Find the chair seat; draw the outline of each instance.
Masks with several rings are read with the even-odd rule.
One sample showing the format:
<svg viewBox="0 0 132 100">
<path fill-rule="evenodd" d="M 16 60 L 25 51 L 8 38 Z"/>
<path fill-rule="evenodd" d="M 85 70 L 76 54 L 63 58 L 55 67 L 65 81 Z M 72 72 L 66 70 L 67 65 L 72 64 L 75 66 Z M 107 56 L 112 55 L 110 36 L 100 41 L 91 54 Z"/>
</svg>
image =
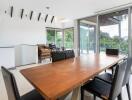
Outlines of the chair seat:
<svg viewBox="0 0 132 100">
<path fill-rule="evenodd" d="M 21 95 L 21 100 L 44 100 L 44 99 L 36 90 L 32 90 L 32 91 L 22 96 Z"/>
<path fill-rule="evenodd" d="M 88 91 L 93 94 L 98 95 L 96 96 L 100 97 L 104 99 L 108 99 L 109 97 L 111 86 L 111 85 L 105 82 L 98 79 L 95 79 L 89 82 L 89 83 L 84 85 L 84 86 L 81 87 L 81 89 Z"/>
<path fill-rule="evenodd" d="M 94 78 L 97 78 L 111 84 L 113 79 L 113 75 L 109 73 L 106 73 L 99 75 Z"/>
</svg>

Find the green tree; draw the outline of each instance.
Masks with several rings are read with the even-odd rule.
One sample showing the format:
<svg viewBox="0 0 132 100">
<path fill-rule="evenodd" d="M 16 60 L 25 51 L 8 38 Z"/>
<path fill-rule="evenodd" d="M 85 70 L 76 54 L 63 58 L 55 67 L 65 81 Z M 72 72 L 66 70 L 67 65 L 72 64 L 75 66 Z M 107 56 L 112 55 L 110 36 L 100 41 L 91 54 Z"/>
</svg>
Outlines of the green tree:
<svg viewBox="0 0 132 100">
<path fill-rule="evenodd" d="M 74 31 L 73 28 L 69 28 L 71 29 L 65 29 L 64 32 L 64 44 L 65 48 L 73 48 L 73 35 Z"/>
<path fill-rule="evenodd" d="M 101 51 L 105 51 L 106 47 L 107 48 L 119 49 L 121 53 L 127 54 L 128 52 L 128 39 L 125 40 L 124 38 L 120 38 L 119 36 L 110 37 L 109 34 L 109 33 L 100 32 L 100 49 Z"/>
<path fill-rule="evenodd" d="M 50 43 L 55 43 L 55 30 L 47 30 L 47 42 Z"/>
</svg>

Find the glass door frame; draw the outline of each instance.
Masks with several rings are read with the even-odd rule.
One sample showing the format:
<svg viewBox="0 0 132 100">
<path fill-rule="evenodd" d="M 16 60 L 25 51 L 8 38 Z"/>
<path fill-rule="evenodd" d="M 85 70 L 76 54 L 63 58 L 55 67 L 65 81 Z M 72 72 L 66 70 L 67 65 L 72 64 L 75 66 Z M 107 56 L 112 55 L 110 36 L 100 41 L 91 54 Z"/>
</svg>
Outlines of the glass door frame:
<svg viewBox="0 0 132 100">
<path fill-rule="evenodd" d="M 62 32 L 62 47 L 65 47 L 64 42 L 65 42 L 64 37 L 65 39 L 64 34 L 65 34 L 64 30 L 68 29 L 72 29 L 73 31 L 73 49 L 74 47 L 74 27 L 62 28 L 64 29 L 60 28 L 56 28 L 50 27 L 46 27 L 46 39 L 47 39 L 47 34 L 48 32 L 47 31 L 50 30 L 55 30 L 55 38 L 54 42 L 56 45 L 56 33 L 58 32 Z M 48 43 L 47 40 L 46 40 L 46 45 Z"/>
<path fill-rule="evenodd" d="M 125 9 L 123 10 L 110 12 L 110 13 L 103 14 L 99 16 L 99 20 L 102 21 L 100 27 L 99 25 L 100 29 L 100 36 L 102 31 L 103 33 L 106 32 L 108 35 L 109 33 L 109 36 L 113 33 L 109 32 L 110 30 L 108 32 L 108 29 L 115 29 L 111 31 L 114 32 L 112 31 L 116 30 L 116 35 L 115 32 L 113 36 L 117 36 L 119 38 L 118 43 L 116 41 L 115 47 L 113 44 L 109 44 L 109 46 L 107 44 L 107 48 L 108 47 L 110 46 L 110 47 L 114 48 L 119 49 L 121 54 L 125 54 L 127 53 L 128 55 L 128 48 L 124 50 L 124 48 L 122 48 L 126 46 L 122 46 L 121 45 L 122 43 L 126 41 L 126 40 L 122 41 L 120 40 L 125 38 L 121 36 L 123 36 L 122 32 L 123 33 L 122 29 L 124 25 L 125 25 L 127 30 L 124 32 L 126 35 L 123 35 L 128 38 L 128 9 Z M 123 20 L 127 21 L 127 24 L 122 23 L 125 21 Z M 105 27 L 105 31 L 104 32 L 102 28 L 103 27 Z M 110 40 L 111 42 L 115 42 L 114 40 Z M 101 48 L 102 49 L 101 47 L 100 47 L 100 52 L 102 52 Z M 110 21 L 109 18 L 113 18 L 114 20 L 111 19 Z M 103 23 L 104 23 L 106 24 L 104 26 Z M 125 18 L 123 17 L 125 14 Z M 108 23 L 110 22 L 111 22 L 113 23 Z M 129 43 L 125 44 L 128 45 L 128 44 Z M 106 20 L 101 20 L 104 19 Z M 110 27 L 112 28 L 107 28 Z M 113 38 L 112 36 L 111 39 Z M 101 40 L 100 38 L 99 41 Z M 103 51 L 104 53 L 104 48 Z M 104 22 L 108 22 L 106 23 Z M 114 28 L 115 27 L 117 28 Z"/>
<path fill-rule="evenodd" d="M 62 32 L 62 47 L 63 45 L 63 29 L 59 28 L 46 27 L 46 39 L 47 39 L 47 34 L 48 32 L 47 31 L 50 30 L 54 30 L 55 32 L 55 38 L 54 42 L 56 45 L 56 36 L 57 32 Z M 47 40 L 46 40 L 46 44 L 47 44 Z"/>
<path fill-rule="evenodd" d="M 95 49 L 94 53 L 99 53 L 99 38 L 98 40 L 99 36 L 99 22 L 98 24 L 99 21 L 98 20 L 98 15 L 93 15 L 96 16 L 97 16 L 96 19 L 95 32 L 95 42 L 96 40 L 95 45 Z M 78 54 L 76 55 L 80 56 L 80 26 L 81 20 L 85 19 L 85 18 L 89 18 L 87 17 L 83 18 L 76 20 L 77 24 L 76 26 L 77 28 L 77 33 L 78 37 L 77 48 L 78 51 L 77 52 Z M 93 17 L 94 16 L 90 16 L 89 17 Z M 92 23 L 91 25 L 93 25 Z M 90 23 L 89 24 L 90 26 Z M 76 31 L 76 30 L 75 29 L 75 31 Z"/>
<path fill-rule="evenodd" d="M 125 6 L 127 7 L 123 7 L 118 9 L 113 10 L 115 9 L 111 10 L 113 9 L 107 9 L 105 12 L 105 10 L 101 12 L 99 12 L 96 14 L 91 16 L 88 17 L 90 17 L 95 16 L 97 16 L 96 21 L 97 21 L 96 32 L 96 53 L 100 53 L 99 47 L 100 49 L 99 45 L 100 47 L 100 37 L 99 39 L 100 35 L 100 27 L 99 23 L 100 25 L 99 20 L 99 16 L 101 15 L 110 13 L 123 10 L 128 9 L 128 56 L 131 57 L 132 57 L 132 6 Z M 80 20 L 87 18 L 89 18 L 87 17 L 83 17 L 85 18 L 77 19 L 77 30 L 78 34 L 77 32 L 78 36 L 78 47 L 77 47 L 79 50 L 80 51 L 80 29 L 79 30 L 80 26 L 79 28 L 80 24 Z M 78 51 L 78 55 L 80 55 L 80 52 L 79 52 Z"/>
</svg>

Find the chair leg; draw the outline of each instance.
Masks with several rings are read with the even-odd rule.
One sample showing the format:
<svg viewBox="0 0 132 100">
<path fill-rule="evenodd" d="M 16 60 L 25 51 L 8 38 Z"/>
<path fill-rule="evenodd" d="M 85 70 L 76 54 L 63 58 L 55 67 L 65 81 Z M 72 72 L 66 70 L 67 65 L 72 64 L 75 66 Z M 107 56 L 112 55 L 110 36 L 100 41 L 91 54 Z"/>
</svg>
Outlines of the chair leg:
<svg viewBox="0 0 132 100">
<path fill-rule="evenodd" d="M 84 91 L 81 87 L 81 100 L 84 100 Z"/>
<path fill-rule="evenodd" d="M 106 70 L 105 71 L 106 73 Z"/>
<path fill-rule="evenodd" d="M 129 81 L 128 84 L 126 84 L 128 96 L 129 100 L 131 100 L 130 88 Z"/>
<path fill-rule="evenodd" d="M 118 100 L 122 100 L 122 97 L 121 92 L 118 97 Z"/>
<path fill-rule="evenodd" d="M 112 68 L 112 76 L 114 73 L 114 68 Z"/>
<path fill-rule="evenodd" d="M 96 95 L 92 95 L 94 96 L 94 100 L 96 100 Z"/>
</svg>

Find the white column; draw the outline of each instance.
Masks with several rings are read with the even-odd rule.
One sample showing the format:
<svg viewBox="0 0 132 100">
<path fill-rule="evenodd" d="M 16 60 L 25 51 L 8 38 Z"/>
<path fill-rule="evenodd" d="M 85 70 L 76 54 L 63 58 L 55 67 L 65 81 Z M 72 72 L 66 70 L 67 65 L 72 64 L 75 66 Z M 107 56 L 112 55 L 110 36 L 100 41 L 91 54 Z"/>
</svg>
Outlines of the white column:
<svg viewBox="0 0 132 100">
<path fill-rule="evenodd" d="M 79 35 L 80 29 L 79 20 L 75 20 L 74 23 L 74 51 L 76 56 L 79 56 L 80 55 L 79 50 Z"/>
<path fill-rule="evenodd" d="M 100 37 L 99 39 L 100 33 L 100 29 L 99 20 L 99 16 L 97 14 L 97 18 L 96 21 L 97 19 L 96 32 L 96 52 L 97 54 L 101 51 L 99 49 L 100 43 L 99 45 L 100 40 L 99 42 Z"/>
<path fill-rule="evenodd" d="M 120 39 L 121 38 L 121 21 L 119 21 L 118 26 L 119 34 Z M 121 49 L 120 47 L 121 43 L 120 45 L 121 41 L 122 40 L 119 40 L 119 49 L 118 47 L 119 51 Z"/>
<path fill-rule="evenodd" d="M 132 14 L 132 10 L 131 6 L 128 10 L 128 57 L 132 57 L 132 19 L 131 12 Z M 131 69 L 131 74 L 132 72 L 132 67 Z"/>
<path fill-rule="evenodd" d="M 65 47 L 64 42 L 65 42 L 64 38 L 65 40 L 64 36 L 65 32 L 64 34 L 64 28 L 62 31 L 62 46 Z"/>
<path fill-rule="evenodd" d="M 128 56 L 131 57 L 132 57 L 132 18 L 131 14 L 132 10 L 130 7 L 128 10 Z"/>
</svg>

